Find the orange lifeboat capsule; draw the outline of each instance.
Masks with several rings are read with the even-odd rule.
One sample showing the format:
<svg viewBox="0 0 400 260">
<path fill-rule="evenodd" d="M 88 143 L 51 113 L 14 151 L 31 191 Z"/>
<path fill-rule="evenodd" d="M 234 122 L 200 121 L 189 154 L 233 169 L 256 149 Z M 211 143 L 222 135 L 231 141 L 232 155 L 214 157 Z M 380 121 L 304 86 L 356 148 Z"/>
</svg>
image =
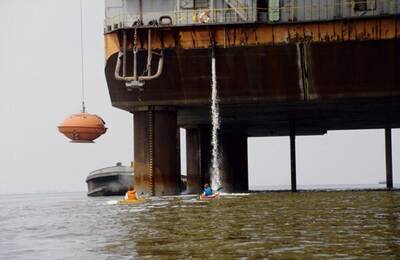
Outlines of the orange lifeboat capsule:
<svg viewBox="0 0 400 260">
<path fill-rule="evenodd" d="M 58 126 L 58 130 L 73 142 L 82 143 L 90 143 L 97 138 L 106 132 L 107 128 L 105 127 L 105 123 L 102 118 L 96 115 L 83 112 L 84 113 L 74 114 L 67 118 Z"/>
</svg>

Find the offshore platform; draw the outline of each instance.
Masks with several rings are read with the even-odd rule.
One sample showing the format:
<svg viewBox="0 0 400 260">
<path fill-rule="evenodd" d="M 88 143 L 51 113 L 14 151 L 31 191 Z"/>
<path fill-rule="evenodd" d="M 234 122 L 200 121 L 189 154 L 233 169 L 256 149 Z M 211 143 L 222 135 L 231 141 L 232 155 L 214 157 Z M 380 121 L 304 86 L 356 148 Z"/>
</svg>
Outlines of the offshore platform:
<svg viewBox="0 0 400 260">
<path fill-rule="evenodd" d="M 135 185 L 139 194 L 156 195 L 180 194 L 179 145 L 179 128 L 186 128 L 187 152 L 187 184 L 189 193 L 199 193 L 204 182 L 209 182 L 211 154 L 210 135 L 211 57 L 215 54 L 221 121 L 221 128 L 218 133 L 221 148 L 222 184 L 227 192 L 248 191 L 247 138 L 262 136 L 290 136 L 292 191 L 296 191 L 295 135 L 321 135 L 330 130 L 385 128 L 387 188 L 393 188 L 392 167 L 391 128 L 400 127 L 400 0 L 106 0 L 105 39 L 106 66 L 105 71 L 112 105 L 132 113 L 134 120 L 134 159 Z"/>
</svg>

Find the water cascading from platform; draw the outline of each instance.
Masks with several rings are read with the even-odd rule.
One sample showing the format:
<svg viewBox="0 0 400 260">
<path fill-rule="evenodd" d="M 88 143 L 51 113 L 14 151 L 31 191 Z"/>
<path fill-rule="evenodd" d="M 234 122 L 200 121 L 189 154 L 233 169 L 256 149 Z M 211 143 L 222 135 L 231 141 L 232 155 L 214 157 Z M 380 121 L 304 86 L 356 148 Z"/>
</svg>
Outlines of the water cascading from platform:
<svg viewBox="0 0 400 260">
<path fill-rule="evenodd" d="M 219 103 L 217 90 L 216 67 L 216 60 L 213 54 L 212 61 L 212 78 L 211 109 L 212 133 L 211 137 L 212 137 L 211 143 L 212 149 L 211 182 L 212 190 L 216 190 L 221 187 L 220 170 L 220 155 L 218 139 L 218 131 L 220 128 Z"/>
</svg>

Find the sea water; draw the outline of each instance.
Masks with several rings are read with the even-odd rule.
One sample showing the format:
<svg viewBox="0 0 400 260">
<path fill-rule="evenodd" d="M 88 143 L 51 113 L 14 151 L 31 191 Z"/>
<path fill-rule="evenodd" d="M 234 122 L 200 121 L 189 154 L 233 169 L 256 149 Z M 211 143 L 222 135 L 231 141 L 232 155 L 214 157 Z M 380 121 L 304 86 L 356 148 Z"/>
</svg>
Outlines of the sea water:
<svg viewBox="0 0 400 260">
<path fill-rule="evenodd" d="M 200 259 L 270 258 L 275 259 L 398 259 L 400 255 L 400 192 L 372 191 L 347 192 L 343 191 L 331 192 L 303 192 L 295 193 L 283 192 L 239 194 L 235 196 L 229 194 L 213 201 L 201 201 L 195 196 L 154 197 L 140 204 L 126 205 L 115 204 L 123 197 L 110 197 L 90 198 L 84 193 L 60 193 L 44 194 L 0 195 L 0 259 L 177 259 L 195 258 Z"/>
</svg>

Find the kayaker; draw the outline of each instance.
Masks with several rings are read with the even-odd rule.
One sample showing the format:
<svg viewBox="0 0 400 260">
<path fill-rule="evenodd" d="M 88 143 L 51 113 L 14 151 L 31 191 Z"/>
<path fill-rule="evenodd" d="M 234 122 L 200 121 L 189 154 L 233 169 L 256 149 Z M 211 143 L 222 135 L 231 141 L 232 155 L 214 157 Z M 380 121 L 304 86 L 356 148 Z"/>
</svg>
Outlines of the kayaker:
<svg viewBox="0 0 400 260">
<path fill-rule="evenodd" d="M 136 190 L 132 187 L 130 187 L 125 196 L 125 200 L 137 200 L 138 198 Z"/>
<path fill-rule="evenodd" d="M 207 182 L 204 186 L 203 196 L 212 196 L 213 194 L 213 192 L 209 184 Z"/>
</svg>

